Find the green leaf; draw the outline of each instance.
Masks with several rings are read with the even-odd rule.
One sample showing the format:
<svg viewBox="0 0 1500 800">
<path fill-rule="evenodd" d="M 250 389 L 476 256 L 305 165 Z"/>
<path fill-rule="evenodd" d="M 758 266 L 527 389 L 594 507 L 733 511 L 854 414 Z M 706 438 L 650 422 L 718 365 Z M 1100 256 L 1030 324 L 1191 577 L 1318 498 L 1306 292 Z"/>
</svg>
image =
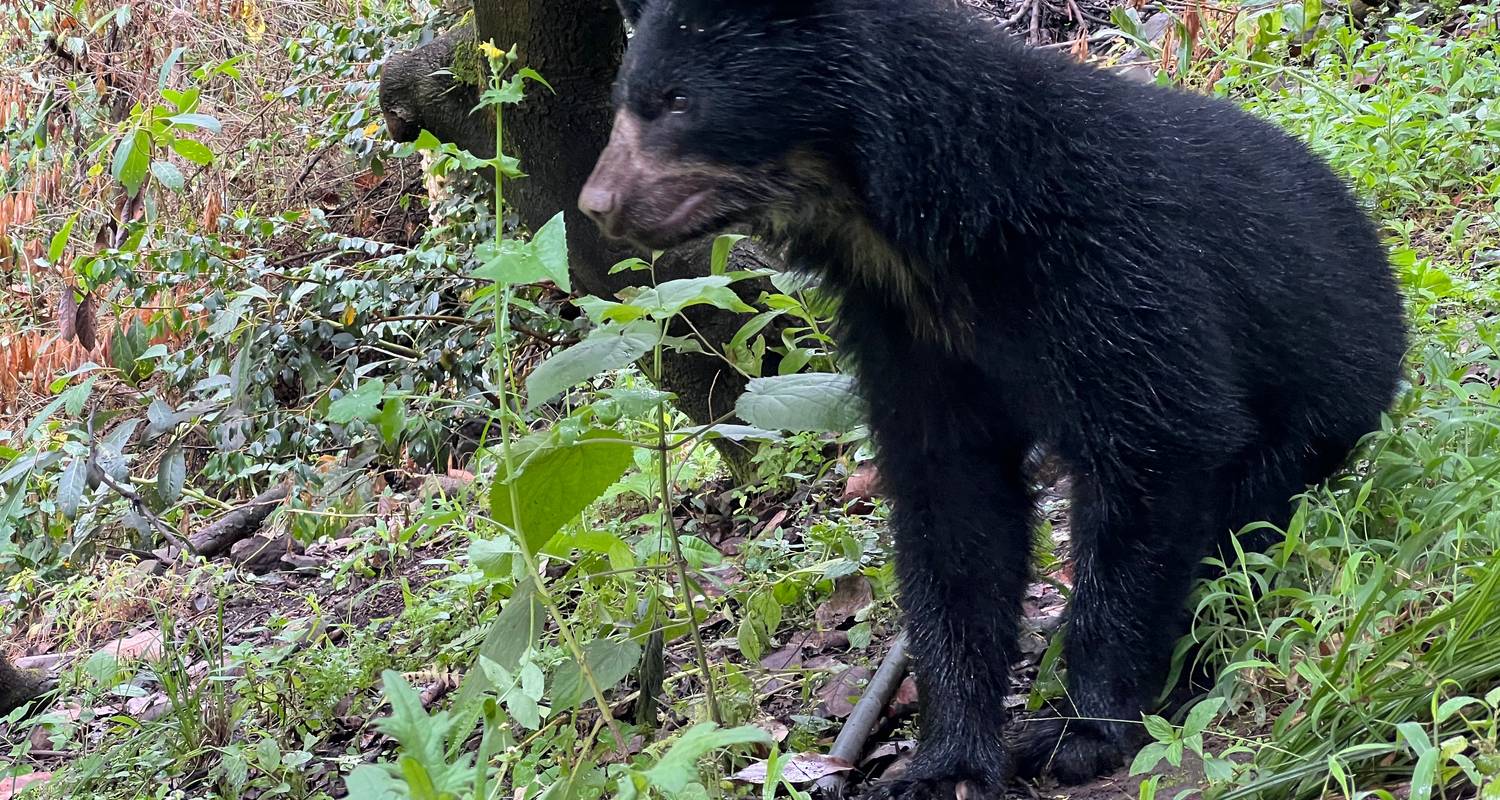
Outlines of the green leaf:
<svg viewBox="0 0 1500 800">
<path fill-rule="evenodd" d="M 168 117 L 167 121 L 175 127 L 191 129 L 203 129 L 215 134 L 220 132 L 221 126 L 218 120 L 210 115 L 199 113 L 184 113 Z"/>
<path fill-rule="evenodd" d="M 1195 705 L 1188 715 L 1184 723 L 1184 734 L 1190 736 L 1203 733 L 1207 726 L 1216 716 L 1225 703 L 1224 697 L 1214 697 L 1202 701 Z"/>
<path fill-rule="evenodd" d="M 532 410 L 549 401 L 567 389 L 603 372 L 623 368 L 633 363 L 658 344 L 661 333 L 655 324 L 639 323 L 625 326 L 604 326 L 593 332 L 582 342 L 553 356 L 535 370 L 527 379 L 527 411 Z"/>
<path fill-rule="evenodd" d="M 524 654 L 531 649 L 546 625 L 546 609 L 536 596 L 533 583 L 526 581 L 518 585 L 515 593 L 502 609 L 489 630 L 474 663 L 478 666 L 484 658 L 507 670 L 516 668 Z M 457 727 L 466 730 L 478 719 L 478 713 L 483 695 L 493 686 L 484 669 L 475 668 L 467 672 L 455 699 L 452 713 L 460 720 Z"/>
<path fill-rule="evenodd" d="M 385 389 L 385 382 L 379 378 L 363 382 L 353 391 L 341 397 L 330 405 L 326 419 L 335 424 L 348 424 L 356 419 L 370 420 L 377 414 Z"/>
<path fill-rule="evenodd" d="M 513 543 L 507 538 L 503 537 L 498 539 L 474 539 L 467 550 L 470 563 L 481 570 L 491 581 L 511 577 L 513 560 L 518 551 Z"/>
<path fill-rule="evenodd" d="M 1152 742 L 1141 749 L 1136 756 L 1130 767 L 1129 774 L 1133 776 L 1143 774 L 1155 768 L 1165 758 L 1167 746 L 1161 742 Z"/>
<path fill-rule="evenodd" d="M 859 425 L 863 417 L 863 406 L 855 392 L 853 377 L 832 373 L 804 373 L 799 374 L 753 379 L 736 404 L 736 413 L 749 424 L 761 429 L 843 433 Z"/>
<path fill-rule="evenodd" d="M 187 48 L 180 46 L 173 50 L 163 62 L 159 70 L 158 79 L 158 90 L 165 90 L 170 80 L 172 70 L 180 60 Z"/>
<path fill-rule="evenodd" d="M 398 397 L 390 397 L 385 400 L 376 422 L 384 441 L 389 445 L 395 445 L 400 439 L 406 428 L 407 420 L 405 401 Z"/>
<path fill-rule="evenodd" d="M 687 308 L 700 305 L 711 305 L 721 309 L 751 314 L 756 310 L 748 305 L 729 287 L 733 280 L 720 274 L 701 277 L 672 280 L 642 291 L 630 300 L 631 305 L 645 308 L 652 317 L 659 320 L 670 318 Z"/>
<path fill-rule="evenodd" d="M 557 286 L 565 292 L 571 293 L 565 220 L 562 211 L 558 213 L 537 231 L 530 243 L 533 255 L 545 272 Z"/>
<path fill-rule="evenodd" d="M 185 178 L 181 171 L 173 163 L 166 161 L 152 161 L 150 169 L 156 180 L 171 191 L 181 191 L 185 185 Z"/>
<path fill-rule="evenodd" d="M 186 464 L 184 451 L 180 443 L 173 443 L 161 458 L 156 486 L 158 498 L 164 507 L 171 507 L 182 495 L 186 478 Z"/>
<path fill-rule="evenodd" d="M 1158 742 L 1168 743 L 1176 740 L 1176 729 L 1165 719 L 1156 715 L 1145 715 L 1144 724 L 1148 733 Z"/>
<path fill-rule="evenodd" d="M 185 159 L 197 165 L 204 166 L 214 163 L 215 155 L 211 149 L 195 140 L 184 138 L 178 138 L 171 141 L 170 148 Z"/>
<path fill-rule="evenodd" d="M 122 138 L 116 149 L 111 172 L 112 176 L 123 185 L 129 195 L 133 197 L 138 193 L 144 182 L 150 164 L 151 142 L 149 134 L 144 130 L 139 129 Z"/>
<path fill-rule="evenodd" d="M 721 729 L 713 723 L 702 723 L 687 730 L 646 774 L 647 779 L 651 785 L 669 794 L 681 792 L 688 784 L 699 780 L 698 762 L 713 751 L 737 745 L 751 744 L 770 745 L 773 741 L 768 734 L 758 728 L 747 726 L 731 729 Z"/>
<path fill-rule="evenodd" d="M 754 620 L 749 617 L 741 619 L 736 635 L 737 647 L 745 658 L 754 663 L 758 663 L 761 659 L 764 651 L 764 636 L 761 626 Z"/>
<path fill-rule="evenodd" d="M 78 213 L 74 212 L 65 222 L 61 228 L 53 237 L 50 242 L 47 259 L 49 264 L 55 265 L 59 263 L 65 253 L 65 249 L 78 218 Z"/>
<path fill-rule="evenodd" d="M 735 245 L 746 237 L 742 235 L 732 234 L 726 234 L 716 238 L 712 248 L 711 257 L 711 275 L 722 275 L 726 272 L 728 259 Z"/>
<path fill-rule="evenodd" d="M 59 479 L 57 501 L 59 509 L 67 519 L 71 520 L 76 517 L 82 498 L 87 486 L 87 460 L 82 457 L 75 457 L 70 462 Z"/>
<path fill-rule="evenodd" d="M 627 442 L 619 441 L 619 434 L 608 430 L 595 430 L 586 433 L 570 444 L 553 445 L 529 455 L 521 472 L 507 481 L 496 480 L 491 491 L 491 511 L 493 519 L 509 528 L 518 522 L 525 535 L 526 546 L 532 552 L 538 551 L 565 525 L 577 517 L 625 474 L 633 463 L 633 447 Z M 512 509 L 510 488 L 513 484 L 520 506 Z"/>
<path fill-rule="evenodd" d="M 605 639 L 595 639 L 584 646 L 585 657 L 591 672 L 601 691 L 609 691 L 626 678 L 640 661 L 641 647 L 634 642 Z M 555 673 L 553 685 L 553 701 L 555 710 L 564 711 L 574 709 L 592 694 L 584 675 L 575 660 L 571 659 L 562 664 Z"/>
</svg>

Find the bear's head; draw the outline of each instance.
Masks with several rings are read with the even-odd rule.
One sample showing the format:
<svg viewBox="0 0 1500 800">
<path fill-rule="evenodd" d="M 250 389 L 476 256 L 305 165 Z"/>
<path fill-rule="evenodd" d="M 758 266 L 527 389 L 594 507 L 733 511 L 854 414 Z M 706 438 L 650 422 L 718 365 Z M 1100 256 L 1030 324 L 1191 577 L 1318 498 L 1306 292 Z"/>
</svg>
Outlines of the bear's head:
<svg viewBox="0 0 1500 800">
<path fill-rule="evenodd" d="M 848 136 L 851 112 L 839 85 L 855 55 L 829 0 L 621 0 L 622 11 L 635 30 L 617 79 L 614 96 L 615 116 L 611 137 L 580 197 L 579 206 L 609 235 L 659 250 L 733 226 L 787 214 L 814 185 L 827 185 L 833 142 Z"/>
</svg>

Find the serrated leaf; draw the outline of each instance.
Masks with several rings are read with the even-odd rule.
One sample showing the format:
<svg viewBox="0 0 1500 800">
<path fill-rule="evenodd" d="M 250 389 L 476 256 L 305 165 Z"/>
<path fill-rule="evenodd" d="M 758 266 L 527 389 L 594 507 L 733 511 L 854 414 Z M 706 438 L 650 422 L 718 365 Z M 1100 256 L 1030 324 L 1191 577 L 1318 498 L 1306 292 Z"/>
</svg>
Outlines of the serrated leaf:
<svg viewBox="0 0 1500 800">
<path fill-rule="evenodd" d="M 185 178 L 181 171 L 173 163 L 166 161 L 152 161 L 151 166 L 151 171 L 156 180 L 171 191 L 181 191 L 185 185 Z"/>
<path fill-rule="evenodd" d="M 583 646 L 589 669 L 602 692 L 613 688 L 626 678 L 640 660 L 641 650 L 639 645 L 630 641 L 617 641 L 609 639 L 596 639 Z M 583 673 L 575 660 L 570 659 L 562 664 L 555 673 L 553 685 L 553 708 L 560 711 L 571 710 L 590 698 L 592 693 Z"/>
<path fill-rule="evenodd" d="M 855 390 L 853 377 L 832 373 L 804 373 L 799 374 L 752 379 L 736 405 L 736 413 L 749 424 L 761 429 L 842 433 L 853 429 L 863 420 L 864 408 Z"/>
<path fill-rule="evenodd" d="M 509 528 L 519 523 L 525 535 L 526 545 L 531 552 L 537 552 L 566 524 L 576 518 L 624 475 L 633 464 L 633 446 L 619 439 L 619 433 L 607 430 L 594 430 L 586 433 L 570 444 L 553 445 L 528 456 L 523 471 L 509 481 L 496 481 L 491 490 L 491 511 L 493 519 Z M 513 482 L 519 507 L 512 507 L 510 486 Z"/>
<path fill-rule="evenodd" d="M 607 326 L 597 329 L 582 342 L 553 356 L 531 373 L 527 380 L 527 411 L 532 410 L 549 401 L 567 389 L 601 373 L 629 366 L 657 345 L 661 333 L 655 324 L 639 323 L 625 326 Z"/>
<path fill-rule="evenodd" d="M 711 752 L 732 746 L 749 744 L 768 745 L 772 743 L 771 736 L 758 728 L 747 726 L 731 729 L 721 729 L 713 723 L 702 723 L 687 730 L 646 774 L 649 784 L 669 794 L 681 792 L 688 784 L 699 780 L 698 762 Z"/>
<path fill-rule="evenodd" d="M 367 420 L 372 419 L 377 414 L 385 389 L 385 382 L 379 378 L 363 382 L 353 391 L 341 397 L 330 405 L 327 415 L 327 420 L 335 424 L 347 424 L 356 419 Z"/>
<path fill-rule="evenodd" d="M 161 458 L 156 486 L 158 498 L 164 507 L 171 507 L 182 495 L 186 478 L 186 463 L 184 451 L 180 443 L 174 443 Z"/>
</svg>

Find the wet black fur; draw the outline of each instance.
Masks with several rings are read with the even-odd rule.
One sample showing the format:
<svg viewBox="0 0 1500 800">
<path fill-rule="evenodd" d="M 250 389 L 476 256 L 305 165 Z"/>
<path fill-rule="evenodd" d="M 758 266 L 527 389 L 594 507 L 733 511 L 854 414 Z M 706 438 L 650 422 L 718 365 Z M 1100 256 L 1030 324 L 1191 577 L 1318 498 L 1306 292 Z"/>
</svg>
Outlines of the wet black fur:
<svg viewBox="0 0 1500 800">
<path fill-rule="evenodd" d="M 1119 765 L 1138 744 L 1138 724 L 1086 721 L 1023 726 L 1007 747 L 1004 711 L 1035 514 L 1022 462 L 1034 444 L 1060 455 L 1073 479 L 1072 532 L 1077 580 L 1065 651 L 1071 701 L 1079 718 L 1135 721 L 1160 689 L 1197 564 L 1229 531 L 1256 520 L 1286 523 L 1290 497 L 1335 472 L 1362 435 L 1376 428 L 1396 389 L 1405 344 L 1400 298 L 1376 231 L 1338 178 L 1301 143 L 1223 100 L 1133 83 L 1049 54 L 1021 49 L 988 24 L 923 0 L 648 0 L 622 73 L 618 102 L 647 121 L 644 145 L 668 156 L 758 172 L 794 156 L 825 165 L 823 192 L 852 198 L 851 214 L 821 213 L 772 224 L 797 264 L 816 271 L 842 295 L 841 344 L 868 398 L 884 484 L 892 496 L 902 596 L 925 705 L 922 748 L 905 776 L 876 790 L 893 799 L 949 795 L 966 780 L 970 798 L 997 797 L 1015 768 L 1078 782 Z M 915 292 L 901 293 L 854 256 L 848 232 L 860 223 L 914 276 Z M 663 99 L 677 91 L 693 98 L 689 114 L 666 115 Z M 927 315 L 950 336 L 922 335 Z M 815 209 L 828 201 L 804 191 L 800 201 Z"/>
</svg>

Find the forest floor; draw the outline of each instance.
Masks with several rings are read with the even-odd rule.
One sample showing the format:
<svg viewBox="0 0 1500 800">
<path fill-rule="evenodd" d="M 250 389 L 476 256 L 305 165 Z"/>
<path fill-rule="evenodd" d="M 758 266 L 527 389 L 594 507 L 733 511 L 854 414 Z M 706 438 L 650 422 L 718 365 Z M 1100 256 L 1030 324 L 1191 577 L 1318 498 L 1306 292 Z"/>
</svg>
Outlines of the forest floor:
<svg viewBox="0 0 1500 800">
<path fill-rule="evenodd" d="M 187 220 L 141 273 L 167 282 L 184 315 L 225 324 L 214 340 L 173 333 L 134 343 L 127 321 L 159 307 L 116 293 L 117 329 L 100 335 L 109 375 L 87 383 L 94 411 L 82 414 L 80 353 L 52 351 L 17 383 L 6 370 L 24 334 L 50 333 L 62 317 L 54 271 L 0 276 L 0 406 L 21 424 L 0 423 L 0 489 L 19 479 L 24 490 L 0 495 L 0 655 L 47 676 L 57 689 L 27 714 L 0 715 L 0 797 L 185 798 L 340 798 L 360 766 L 443 762 L 442 743 L 412 746 L 412 728 L 441 730 L 443 717 L 501 627 L 498 609 L 517 607 L 525 563 L 490 516 L 493 465 L 438 474 L 377 474 L 327 448 L 327 394 L 255 417 L 271 431 L 238 451 L 292 440 L 316 481 L 301 483 L 264 519 L 237 527 L 235 548 L 201 560 L 159 540 L 145 497 L 171 483 L 174 462 L 195 479 L 176 480 L 173 530 L 200 531 L 243 517 L 246 499 L 291 474 L 269 456 L 228 457 L 208 444 L 180 453 L 166 435 L 142 436 L 118 487 L 83 487 L 88 469 L 111 455 L 92 428 L 131 414 L 200 428 L 188 405 L 158 407 L 152 381 L 199 387 L 260 385 L 275 403 L 280 368 L 317 372 L 267 335 L 265 373 L 200 374 L 211 350 L 219 367 L 240 362 L 229 335 L 255 325 L 312 328 L 375 308 L 397 319 L 426 314 L 445 325 L 429 341 L 459 353 L 453 316 L 432 314 L 410 286 L 449 283 L 437 246 L 422 237 L 428 210 L 405 196 L 423 180 L 417 158 L 380 139 L 371 80 L 387 48 L 419 38 L 420 26 L 301 0 L 273 9 L 242 2 L 234 15 L 195 28 L 208 94 L 220 88 L 226 173 L 180 193 Z M 1418 10 L 1376 26 L 1352 25 L 1353 5 L 1319 20 L 1317 3 L 1232 8 L 1196 2 L 1115 5 L 1106 0 L 965 0 L 1037 46 L 1060 48 L 1142 78 L 1224 91 L 1314 143 L 1372 204 L 1410 297 L 1416 334 L 1411 393 L 1342 483 L 1310 497 L 1285 549 L 1204 590 L 1197 633 L 1241 674 L 1234 709 L 1206 731 L 1180 719 L 1153 732 L 1164 756 L 1081 787 L 1016 785 L 1015 798 L 1194 797 L 1210 789 L 1244 800 L 1294 788 L 1297 797 L 1500 797 L 1499 524 L 1492 506 L 1500 460 L 1500 341 L 1493 265 L 1499 263 L 1500 39 L 1497 4 Z M 564 550 L 539 549 L 534 570 L 554 592 L 540 644 L 509 665 L 517 685 L 545 672 L 550 702 L 579 653 L 637 638 L 665 618 L 663 706 L 647 725 L 633 725 L 641 683 L 623 672 L 607 689 L 606 705 L 537 711 L 538 697 L 505 696 L 518 731 L 502 754 L 512 787 L 586 773 L 594 796 L 614 796 L 616 771 L 664 764 L 664 749 L 711 716 L 757 728 L 774 744 L 705 765 L 704 786 L 662 797 L 760 796 L 770 752 L 791 760 L 787 783 L 803 788 L 830 769 L 861 781 L 898 770 L 914 746 L 916 691 L 909 678 L 894 692 L 857 764 L 822 760 L 899 633 L 885 506 L 856 445 L 793 437 L 765 451 L 759 486 L 731 490 L 710 447 L 673 454 L 666 488 L 642 456 L 585 516 Z M 4 119 L 13 85 L 0 78 L 0 242 L 7 222 L 24 226 L 38 263 L 68 242 L 71 193 L 86 183 L 88 147 L 30 155 L 35 136 Z M 1068 588 L 1065 486 L 1040 486 L 1044 518 L 1011 707 L 1020 714 L 1058 692 L 1049 635 L 1058 628 Z M 5 177 L 11 149 L 81 173 L 49 185 L 55 210 L 22 222 Z M 131 4 L 164 37 L 188 24 L 159 4 Z M 642 381 L 627 370 L 592 390 L 624 405 Z M 254 46 L 261 82 L 250 86 L 229 62 Z M 417 690 L 418 710 L 392 704 L 393 675 Z M 101 140 L 150 125 L 132 116 L 90 133 Z M 647 414 L 621 423 L 637 440 L 654 430 Z M 519 360 L 532 365 L 551 347 L 539 335 Z M 162 52 L 130 67 L 153 83 Z M 475 357 L 432 382 L 446 392 Z M 387 403 L 370 430 L 406 413 Z M 233 283 L 253 260 L 262 283 Z M 661 530 L 680 533 L 682 553 L 665 548 Z M 33 61 L 67 59 L 39 44 Z M 687 598 L 678 587 L 677 568 L 692 574 Z M 100 149 L 91 176 L 112 174 Z M 584 651 L 558 642 L 580 631 Z M 459 739 L 472 752 L 486 733 Z"/>
</svg>

